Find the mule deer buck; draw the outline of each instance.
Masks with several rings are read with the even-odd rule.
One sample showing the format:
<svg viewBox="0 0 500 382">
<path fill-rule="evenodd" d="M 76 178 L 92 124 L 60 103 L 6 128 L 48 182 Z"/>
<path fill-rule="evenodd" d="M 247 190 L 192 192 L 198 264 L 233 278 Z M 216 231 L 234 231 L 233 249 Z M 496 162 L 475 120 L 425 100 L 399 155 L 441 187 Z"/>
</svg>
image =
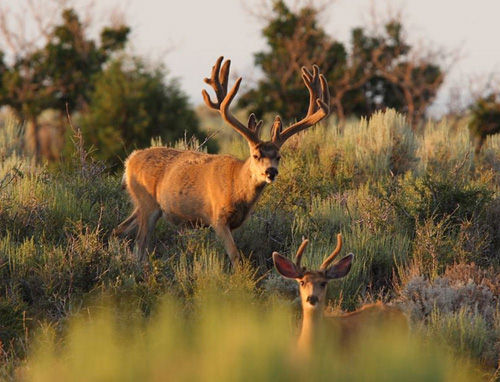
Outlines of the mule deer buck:
<svg viewBox="0 0 500 382">
<path fill-rule="evenodd" d="M 302 326 L 298 342 L 299 351 L 309 352 L 318 334 L 325 325 L 332 326 L 337 330 L 343 342 L 367 325 L 380 324 L 386 322 L 396 323 L 405 328 L 407 325 L 406 316 L 397 308 L 380 303 L 368 304 L 356 311 L 340 315 L 324 315 L 327 285 L 329 281 L 346 276 L 350 270 L 354 256 L 352 252 L 331 266 L 331 264 L 342 249 L 342 236 L 338 233 L 336 248 L 323 262 L 319 270 L 315 271 L 301 267 L 301 261 L 302 255 L 309 241 L 304 239 L 296 254 L 294 263 L 277 252 L 273 252 L 273 261 L 276 269 L 283 277 L 294 279 L 298 282 L 301 300 L 303 316 Z"/>
<path fill-rule="evenodd" d="M 163 147 L 155 147 L 134 151 L 125 162 L 124 183 L 135 207 L 131 215 L 116 228 L 115 233 L 129 234 L 137 228 L 136 243 L 136 251 L 140 260 L 144 260 L 151 236 L 157 221 L 161 215 L 174 224 L 185 224 L 211 226 L 222 241 L 233 265 L 239 260 L 239 253 L 232 236 L 232 231 L 242 225 L 252 210 L 266 184 L 272 183 L 278 174 L 281 146 L 293 135 L 319 122 L 329 114 L 330 97 L 326 79 L 315 64 L 312 73 L 303 66 L 302 76 L 309 93 L 309 105 L 306 117 L 284 129 L 281 120 L 277 115 L 271 128 L 271 141 L 263 141 L 259 137 L 263 122 L 257 120 L 254 114 L 250 114 L 246 127 L 230 112 L 229 107 L 239 89 L 241 78 L 237 79 L 232 89 L 228 93 L 228 82 L 230 66 L 230 60 L 223 61 L 223 57 L 219 57 L 212 69 L 211 77 L 203 80 L 214 89 L 217 100 L 213 102 L 205 90 L 202 91 L 204 101 L 209 108 L 219 111 L 223 119 L 247 140 L 250 151 L 250 157 L 243 161 L 228 155 L 213 155 L 192 151 L 186 151 Z"/>
</svg>

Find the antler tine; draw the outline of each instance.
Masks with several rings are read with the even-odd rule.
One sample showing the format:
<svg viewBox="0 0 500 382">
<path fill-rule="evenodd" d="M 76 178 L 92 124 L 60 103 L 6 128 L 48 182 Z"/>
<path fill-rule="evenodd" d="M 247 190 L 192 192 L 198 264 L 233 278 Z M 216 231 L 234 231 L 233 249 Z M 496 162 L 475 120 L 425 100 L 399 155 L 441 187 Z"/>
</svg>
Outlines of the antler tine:
<svg viewBox="0 0 500 382">
<path fill-rule="evenodd" d="M 254 113 L 251 113 L 247 124 L 249 129 L 253 131 L 256 136 L 258 137 L 260 136 L 260 132 L 263 125 L 263 121 L 262 120 L 258 121 Z"/>
<path fill-rule="evenodd" d="M 303 238 L 303 240 L 300 246 L 297 251 L 295 258 L 295 264 L 297 268 L 297 270 L 300 270 L 301 268 L 301 261 L 302 255 L 310 240 Z"/>
<path fill-rule="evenodd" d="M 230 69 L 231 60 L 228 59 L 223 65 L 219 76 L 219 81 L 221 84 L 222 91 L 223 93 L 221 94 L 227 94 L 228 86 L 229 73 Z"/>
<path fill-rule="evenodd" d="M 274 142 L 278 141 L 282 130 L 282 122 L 280 116 L 276 116 L 272 126 L 271 129 L 271 138 L 273 142 Z"/>
<path fill-rule="evenodd" d="M 230 67 L 230 60 L 226 60 L 222 66 L 223 56 L 217 59 L 215 64 L 212 68 L 211 78 L 205 78 L 204 81 L 214 89 L 217 98 L 217 102 L 212 101 L 207 91 L 203 89 L 202 94 L 204 101 L 209 108 L 219 111 L 224 120 L 230 124 L 233 128 L 252 144 L 257 144 L 261 142 L 258 135 L 262 122 L 257 123 L 255 117 L 249 119 L 248 126 L 243 125 L 240 121 L 233 116 L 229 110 L 229 107 L 239 88 L 242 78 L 238 78 L 230 91 L 228 93 L 228 82 Z"/>
<path fill-rule="evenodd" d="M 206 104 L 210 108 L 217 110 L 220 108 L 220 103 L 224 96 L 223 89 L 217 77 L 220 69 L 220 66 L 223 60 L 223 56 L 220 56 L 217 60 L 215 64 L 212 68 L 211 78 L 204 78 L 204 82 L 210 85 L 214 89 L 217 98 L 217 102 L 212 102 L 209 95 L 207 91 L 203 89 L 202 91 L 202 95 Z M 230 66 L 230 61 L 228 59 L 224 65 Z M 226 85 L 226 92 L 227 90 L 227 83 Z"/>
<path fill-rule="evenodd" d="M 330 264 L 338 254 L 339 254 L 342 247 L 342 235 L 339 233 L 337 236 L 337 245 L 333 252 L 325 259 L 320 267 L 320 270 L 324 270 L 327 269 Z"/>
<path fill-rule="evenodd" d="M 317 97 L 318 93 L 323 94 L 322 90 L 319 85 L 320 85 L 319 74 L 319 68 L 317 65 L 313 65 L 313 73 L 312 75 L 306 67 L 302 67 L 302 77 L 306 86 L 309 91 L 309 106 L 308 110 L 307 115 L 310 115 L 316 111 L 318 107 L 315 101 Z"/>
<path fill-rule="evenodd" d="M 273 128 L 273 137 L 272 141 L 278 146 L 280 146 L 289 138 L 293 135 L 317 123 L 326 117 L 330 111 L 330 95 L 326 78 L 321 74 L 317 65 L 313 65 L 313 74 L 305 67 L 302 68 L 302 78 L 309 92 L 309 105 L 307 115 L 301 120 L 291 125 L 281 132 Z"/>
</svg>

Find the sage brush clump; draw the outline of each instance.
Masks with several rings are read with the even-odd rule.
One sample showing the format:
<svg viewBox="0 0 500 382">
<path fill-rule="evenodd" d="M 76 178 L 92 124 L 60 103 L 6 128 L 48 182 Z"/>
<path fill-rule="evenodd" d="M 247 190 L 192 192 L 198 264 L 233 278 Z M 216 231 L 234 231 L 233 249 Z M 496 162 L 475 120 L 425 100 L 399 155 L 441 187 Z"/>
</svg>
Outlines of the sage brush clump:
<svg viewBox="0 0 500 382">
<path fill-rule="evenodd" d="M 440 336 L 447 342 L 455 345 L 455 349 L 467 352 L 489 365 L 494 366 L 500 355 L 500 275 L 492 270 L 483 270 L 473 264 L 458 264 L 448 267 L 444 274 L 431 280 L 420 275 L 413 276 L 406 282 L 401 293 L 401 297 L 406 309 L 414 322 L 423 324 L 422 329 L 431 336 Z"/>
</svg>

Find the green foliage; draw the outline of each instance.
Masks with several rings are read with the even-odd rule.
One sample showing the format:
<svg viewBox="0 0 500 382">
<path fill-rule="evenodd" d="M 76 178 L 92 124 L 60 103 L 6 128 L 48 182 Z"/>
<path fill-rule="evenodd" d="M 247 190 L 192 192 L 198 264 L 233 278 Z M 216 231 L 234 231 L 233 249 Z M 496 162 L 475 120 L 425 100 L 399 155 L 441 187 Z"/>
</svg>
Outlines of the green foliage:
<svg viewBox="0 0 500 382">
<path fill-rule="evenodd" d="M 51 108 L 63 111 L 68 107 L 72 111 L 85 109 L 94 85 L 93 77 L 100 72 L 115 50 L 123 48 L 128 38 L 129 29 L 126 25 L 115 28 L 106 27 L 102 32 L 101 46 L 87 36 L 87 32 L 73 9 L 64 9 L 61 16 L 61 24 L 54 25 L 46 37 L 45 45 L 41 47 L 35 47 L 24 53 L 17 54 L 12 64 L 6 65 L 3 61 L 3 52 L 0 52 L 0 106 L 8 105 L 14 110 L 19 118 L 27 123 L 26 135 L 27 149 L 35 155 L 36 159 L 41 159 L 43 154 L 49 160 L 53 158 L 52 153 L 48 153 L 42 146 L 44 133 L 40 131 L 37 117 L 46 109 Z M 59 146 L 57 150 L 63 149 Z"/>
<path fill-rule="evenodd" d="M 26 325 L 24 313 L 24 304 L 17 301 L 10 301 L 5 298 L 0 298 L 0 340 L 4 351 L 13 351 L 22 352 L 19 339 L 23 339 L 25 336 Z"/>
<path fill-rule="evenodd" d="M 369 332 L 349 348 L 341 347 L 333 333 L 319 340 L 313 356 L 309 358 L 302 357 L 296 352 L 290 329 L 290 311 L 281 304 L 266 300 L 257 300 L 231 292 L 221 295 L 221 290 L 206 288 L 202 302 L 196 304 L 195 314 L 186 314 L 181 302 L 165 297 L 156 314 L 148 321 L 126 318 L 129 314 L 118 314 L 108 309 L 96 313 L 92 310 L 71 322 L 70 327 L 61 347 L 55 333 L 49 329 L 39 334 L 34 351 L 23 371 L 27 381 L 81 380 L 133 380 L 150 381 L 167 378 L 174 381 L 197 380 L 237 381 L 255 380 L 290 381 L 334 379 L 343 380 L 410 380 L 419 381 L 438 380 L 471 381 L 480 380 L 470 363 L 452 357 L 435 344 L 427 344 L 387 327 L 377 332 Z"/>
<path fill-rule="evenodd" d="M 469 353 L 473 357 L 477 359 L 483 358 L 483 361 L 493 366 L 499 350 L 494 348 L 500 345 L 495 343 L 495 338 L 497 334 L 489 328 L 485 320 L 481 317 L 467 312 L 465 308 L 458 311 L 459 312 L 448 314 L 443 314 L 436 311 L 431 315 L 429 325 L 429 336 L 441 342 L 448 343 L 455 352 L 463 354 Z"/>
<path fill-rule="evenodd" d="M 43 109 L 50 108 L 64 109 L 67 102 L 72 110 L 75 106 L 81 108 L 88 100 L 88 96 L 92 87 L 91 77 L 99 72 L 104 64 L 109 58 L 112 52 L 123 47 L 127 40 L 129 28 L 125 26 L 114 29 L 107 27 L 102 31 L 101 40 L 101 46 L 86 36 L 86 32 L 76 13 L 73 9 L 64 9 L 62 13 L 62 19 L 61 24 L 55 25 L 47 38 L 46 44 L 41 48 L 30 51 L 24 56 L 18 56 L 12 65 L 0 65 L 0 75 L 1 90 L 0 95 L 4 95 L 0 100 L 0 104 L 12 106 L 23 119 L 34 119 Z"/>
<path fill-rule="evenodd" d="M 491 200 L 492 192 L 487 185 L 473 181 L 456 173 L 441 173 L 427 172 L 423 176 L 417 177 L 409 173 L 404 177 L 388 182 L 382 193 L 397 209 L 401 221 L 409 225 L 410 229 L 427 219 L 431 218 L 437 222 L 449 220 L 456 224 L 475 217 L 485 212 L 485 208 Z"/>
<path fill-rule="evenodd" d="M 115 29 L 107 27 L 102 30 L 100 47 L 95 41 L 88 39 L 84 28 L 74 10 L 70 9 L 62 11 L 62 24 L 55 26 L 47 44 L 43 49 L 44 60 L 43 64 L 46 75 L 53 84 L 56 103 L 53 107 L 62 110 L 68 102 L 71 111 L 76 105 L 80 108 L 89 101 L 89 97 L 93 88 L 92 77 L 101 71 L 103 64 L 109 60 L 112 52 L 122 49 L 127 41 L 130 28 L 125 26 L 118 27 Z"/>
<path fill-rule="evenodd" d="M 289 377 L 289 351 L 294 345 L 295 314 L 287 309 L 297 294 L 296 286 L 278 278 L 272 269 L 271 252 L 276 250 L 290 257 L 295 253 L 304 235 L 311 240 L 303 264 L 316 268 L 333 249 L 337 232 L 343 233 L 344 245 L 340 257 L 352 251 L 356 256 L 349 276 L 329 285 L 328 304 L 350 310 L 369 300 L 400 298 L 409 313 L 422 300 L 430 310 L 415 316 L 413 326 L 421 327 L 424 335 L 434 333 L 446 343 L 455 344 L 464 352 L 483 362 L 494 358 L 490 349 L 497 329 L 494 306 L 498 293 L 483 290 L 498 272 L 500 246 L 498 178 L 491 175 L 500 158 L 490 155 L 487 172 L 478 171 L 484 164 L 472 165 L 468 158 L 467 125 L 459 125 L 451 132 L 448 123 L 431 124 L 425 137 L 412 132 L 405 119 L 392 111 L 375 115 L 371 120 L 348 123 L 343 130 L 331 126 L 318 126 L 291 139 L 283 149 L 283 161 L 277 181 L 266 189 L 253 214 L 234 236 L 245 260 L 240 268 L 232 271 L 225 251 L 211 229 L 187 229 L 159 222 L 147 266 L 139 264 L 132 253 L 132 239 L 112 236 L 112 229 L 130 213 L 130 204 L 120 185 L 119 176 L 107 173 L 97 164 L 76 159 L 58 166 L 42 166 L 21 155 L 22 129 L 10 122 L 0 132 L 0 270 L 1 314 L 5 314 L 9 345 L 4 344 L 2 378 L 12 380 L 28 349 L 30 370 L 50 380 L 57 369 L 64 376 L 82 367 L 95 375 L 93 356 L 108 360 L 110 373 L 150 378 L 150 370 L 177 370 L 188 379 L 197 371 L 226 378 L 254 375 L 261 379 Z M 359 367 L 345 371 L 345 364 L 367 365 L 360 373 L 395 373 L 406 380 L 405 370 L 420 364 L 420 348 L 406 342 L 407 336 L 393 339 L 382 331 L 380 342 L 367 340 L 352 352 L 331 347 L 320 348 L 318 364 L 299 366 L 292 377 L 313 368 L 323 378 L 327 370 L 357 379 Z M 475 261 L 482 272 L 459 269 L 454 273 L 465 277 L 456 282 L 436 286 L 435 279 L 449 275 L 450 263 Z M 442 350 L 421 362 L 422 373 L 446 376 Z M 442 314 L 459 314 L 445 308 L 465 305 L 469 307 L 463 319 L 448 318 L 454 325 L 429 321 L 435 304 Z M 222 148 L 241 157 L 247 154 L 244 141 L 229 134 L 219 139 Z M 415 305 L 409 302 L 402 290 L 419 286 Z M 55 337 L 34 344 L 35 333 L 40 330 Z M 456 302 L 442 305 L 437 288 Z M 412 267 L 417 267 L 420 284 L 410 283 Z M 493 140 L 487 154 L 499 149 L 500 141 Z M 461 289 L 456 285 L 467 285 L 470 277 L 476 285 Z M 101 296 L 110 296 L 116 306 L 110 309 L 110 302 Z M 390 371 L 377 369 L 380 364 L 390 365 Z M 383 352 L 381 343 L 391 344 Z M 228 370 L 221 371 L 220 359 Z M 108 311 L 103 319 L 98 313 Z M 82 358 L 92 348 L 92 355 Z"/>
<path fill-rule="evenodd" d="M 116 163 L 118 159 L 124 159 L 125 154 L 133 147 L 144 147 L 150 144 L 151 137 L 159 136 L 164 141 L 172 143 L 186 135 L 198 134 L 198 120 L 189 105 L 187 97 L 180 89 L 176 81 L 172 80 L 164 83 L 165 71 L 162 67 L 150 69 L 138 58 L 129 59 L 122 57 L 111 62 L 107 68 L 95 78 L 95 89 L 90 98 L 89 111 L 82 118 L 81 123 L 86 143 L 96 148 L 95 155 L 101 159 L 111 159 Z"/>
<path fill-rule="evenodd" d="M 497 100 L 496 94 L 491 94 L 485 97 L 478 98 L 471 108 L 471 118 L 469 126 L 471 137 L 474 141 L 476 154 L 479 153 L 487 137 L 496 134 L 500 131 L 500 104 Z"/>
<path fill-rule="evenodd" d="M 318 11 L 312 7 L 304 7 L 297 13 L 293 13 L 287 6 L 284 1 L 275 1 L 273 5 L 273 17 L 262 31 L 263 36 L 268 43 L 269 51 L 255 53 L 255 64 L 264 71 L 265 78 L 259 82 L 256 89 L 251 90 L 241 97 L 240 105 L 245 106 L 251 105 L 252 110 L 259 115 L 271 110 L 279 112 L 284 119 L 288 121 L 298 117 L 297 112 L 306 112 L 309 99 L 301 78 L 297 71 L 303 64 L 321 61 L 321 69 L 323 73 L 333 73 L 336 67 L 346 63 L 346 53 L 343 45 L 331 40 L 317 22 Z M 292 50 L 299 56 L 299 60 L 291 61 Z"/>
<path fill-rule="evenodd" d="M 264 72 L 264 77 L 256 86 L 241 97 L 240 104 L 251 109 L 261 115 L 265 112 L 276 111 L 287 121 L 300 118 L 307 108 L 308 98 L 298 71 L 303 66 L 309 67 L 313 64 L 318 64 L 328 81 L 332 95 L 332 107 L 342 125 L 347 115 L 367 116 L 379 109 L 391 108 L 408 113 L 408 117 L 412 125 L 420 122 L 427 108 L 434 99 L 443 80 L 444 72 L 438 63 L 436 57 L 415 58 L 413 48 L 406 39 L 403 24 L 397 19 L 388 21 L 382 30 L 370 32 L 360 27 L 352 29 L 350 47 L 327 34 L 318 21 L 319 10 L 311 3 L 295 11 L 291 10 L 283 0 L 275 0 L 267 24 L 261 32 L 267 43 L 268 49 L 255 54 L 255 64 Z"/>
</svg>

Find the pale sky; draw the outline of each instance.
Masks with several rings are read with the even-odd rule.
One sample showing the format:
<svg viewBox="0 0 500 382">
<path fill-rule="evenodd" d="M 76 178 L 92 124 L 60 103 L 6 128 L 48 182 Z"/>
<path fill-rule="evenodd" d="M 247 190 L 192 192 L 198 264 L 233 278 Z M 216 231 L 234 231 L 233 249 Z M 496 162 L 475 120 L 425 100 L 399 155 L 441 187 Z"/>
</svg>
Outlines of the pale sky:
<svg viewBox="0 0 500 382">
<path fill-rule="evenodd" d="M 194 105 L 203 102 L 200 93 L 203 86 L 202 78 L 208 75 L 215 59 L 220 55 L 231 58 L 233 71 L 244 77 L 243 85 L 259 75 L 253 64 L 253 54 L 266 46 L 259 33 L 263 25 L 245 10 L 259 5 L 261 0 L 216 0 L 208 1 L 186 0 L 176 1 L 130 0 L 128 13 L 134 29 L 134 47 L 139 51 L 151 56 L 170 47 L 171 51 L 163 59 L 173 75 L 180 78 L 182 87 L 190 96 Z M 500 23 L 498 19 L 500 12 L 500 0 L 337 0 L 324 15 L 324 26 L 327 31 L 342 41 L 347 41 L 352 27 L 367 24 L 371 7 L 375 7 L 379 14 L 384 15 L 389 8 L 402 10 L 410 38 L 416 41 L 420 40 L 447 49 L 460 49 L 463 57 L 454 67 L 437 101 L 436 110 L 442 109 L 446 101 L 449 86 L 467 82 L 466 78 L 500 71 Z"/>
<path fill-rule="evenodd" d="M 232 73 L 243 76 L 243 86 L 252 84 L 251 80 L 258 77 L 259 71 L 253 66 L 253 54 L 265 48 L 265 43 L 259 34 L 264 24 L 249 14 L 247 10 L 258 6 L 264 0 L 128 0 L 125 7 L 127 21 L 132 27 L 133 31 L 131 39 L 133 51 L 141 54 L 154 61 L 163 61 L 171 74 L 179 79 L 182 88 L 189 96 L 193 105 L 202 103 L 201 90 L 204 86 L 203 77 L 209 75 L 211 67 L 220 54 L 232 59 Z M 381 15 L 387 14 L 388 6 L 393 9 L 402 9 L 405 23 L 412 41 L 422 41 L 448 49 L 461 48 L 462 58 L 454 67 L 437 102 L 436 110 L 442 109 L 446 101 L 448 87 L 452 84 L 456 85 L 470 76 L 486 75 L 492 72 L 500 72 L 500 45 L 498 41 L 500 34 L 500 0 L 337 0 L 323 16 L 324 28 L 340 41 L 347 41 L 352 27 L 366 24 L 371 6 Z M 116 4 L 124 4 L 113 0 L 100 0 L 97 7 L 109 8 Z M 14 4 L 20 0 L 0 0 L 0 4 Z M 87 0 L 75 0 L 80 5 L 85 4 Z M 289 5 L 299 0 L 288 0 Z"/>
</svg>

